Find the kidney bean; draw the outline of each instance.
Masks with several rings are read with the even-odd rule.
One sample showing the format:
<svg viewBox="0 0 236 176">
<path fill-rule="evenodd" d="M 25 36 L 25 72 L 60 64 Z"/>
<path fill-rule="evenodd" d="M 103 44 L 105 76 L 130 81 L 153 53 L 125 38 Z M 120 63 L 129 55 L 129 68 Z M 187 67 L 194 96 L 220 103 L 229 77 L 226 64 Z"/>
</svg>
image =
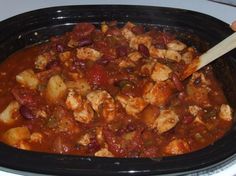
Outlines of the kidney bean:
<svg viewBox="0 0 236 176">
<path fill-rule="evenodd" d="M 193 122 L 194 118 L 192 115 L 185 115 L 183 118 L 182 122 L 185 124 L 189 124 Z"/>
<path fill-rule="evenodd" d="M 127 56 L 127 47 L 123 46 L 119 46 L 121 47 L 116 48 L 116 51 L 117 57 L 122 57 Z"/>
<path fill-rule="evenodd" d="M 52 68 L 55 67 L 59 66 L 60 64 L 60 60 L 58 59 L 54 59 L 56 60 L 53 60 L 46 65 L 46 68 L 47 70 Z"/>
<path fill-rule="evenodd" d="M 180 92 L 178 95 L 178 99 L 182 101 L 184 101 L 186 97 L 186 93 L 184 92 Z"/>
<path fill-rule="evenodd" d="M 183 91 L 184 90 L 184 86 L 182 82 L 180 80 L 178 76 L 174 73 L 172 75 L 172 80 L 175 86 L 178 91 Z"/>
<path fill-rule="evenodd" d="M 201 77 L 199 77 L 194 80 L 194 85 L 199 86 L 197 85 L 201 84 Z"/>
<path fill-rule="evenodd" d="M 91 39 L 81 39 L 78 44 L 78 47 L 82 47 L 90 45 L 93 43 Z"/>
<path fill-rule="evenodd" d="M 143 55 L 141 56 L 148 57 L 150 56 L 149 49 L 143 44 L 139 44 L 138 47 L 138 51 Z"/>
<path fill-rule="evenodd" d="M 132 27 L 131 31 L 135 34 L 138 35 L 143 34 L 145 31 L 143 26 L 136 26 Z"/>
<path fill-rule="evenodd" d="M 63 52 L 64 50 L 64 49 L 63 45 L 59 44 L 56 44 L 56 51 L 59 52 Z"/>
<path fill-rule="evenodd" d="M 26 119 L 34 119 L 35 117 L 32 112 L 29 108 L 23 105 L 22 105 L 19 110 L 19 111 L 23 118 L 24 117 Z"/>
<path fill-rule="evenodd" d="M 101 65 L 107 65 L 110 61 L 111 60 L 104 58 L 100 58 L 102 59 L 97 60 L 97 63 Z"/>
</svg>

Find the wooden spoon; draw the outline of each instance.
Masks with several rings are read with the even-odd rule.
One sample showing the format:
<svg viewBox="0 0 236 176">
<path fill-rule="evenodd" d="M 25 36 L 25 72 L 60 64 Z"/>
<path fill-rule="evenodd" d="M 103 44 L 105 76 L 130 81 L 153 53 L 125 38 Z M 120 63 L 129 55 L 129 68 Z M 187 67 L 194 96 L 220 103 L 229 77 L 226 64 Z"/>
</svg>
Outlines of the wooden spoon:
<svg viewBox="0 0 236 176">
<path fill-rule="evenodd" d="M 188 66 L 182 75 L 181 80 L 184 80 L 195 72 L 221 56 L 235 48 L 236 48 L 236 32 L 234 32 L 234 33 L 219 43 L 197 58 L 194 59 L 192 63 L 188 65 Z"/>
</svg>

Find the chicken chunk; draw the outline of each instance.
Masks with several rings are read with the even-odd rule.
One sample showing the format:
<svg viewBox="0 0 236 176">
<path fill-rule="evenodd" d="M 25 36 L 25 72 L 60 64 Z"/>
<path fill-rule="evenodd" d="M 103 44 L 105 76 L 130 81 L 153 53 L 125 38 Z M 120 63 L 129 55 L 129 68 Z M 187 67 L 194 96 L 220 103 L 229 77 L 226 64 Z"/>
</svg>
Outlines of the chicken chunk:
<svg viewBox="0 0 236 176">
<path fill-rule="evenodd" d="M 180 41 L 178 40 L 172 40 L 171 42 L 167 43 L 167 48 L 175 51 L 181 51 L 186 48 L 186 45 Z"/>
<path fill-rule="evenodd" d="M 94 154 L 95 156 L 100 157 L 114 157 L 114 156 L 107 148 L 103 148 L 101 149 Z"/>
<path fill-rule="evenodd" d="M 114 100 L 108 92 L 100 90 L 97 90 L 92 92 L 87 95 L 87 99 L 91 104 L 93 109 L 98 113 L 102 112 L 102 114 L 101 115 L 107 120 L 105 121 L 110 121 L 114 118 L 116 113 L 115 102 Z M 102 109 L 98 109 L 100 108 L 100 105 L 102 105 Z"/>
<path fill-rule="evenodd" d="M 86 146 L 91 142 L 90 138 L 92 137 L 87 133 L 85 134 L 81 137 L 80 138 L 77 142 L 79 145 Z"/>
<path fill-rule="evenodd" d="M 29 139 L 30 137 L 30 132 L 28 128 L 26 127 L 14 127 L 16 128 L 12 128 L 8 130 L 4 133 L 2 137 L 3 137 L 4 141 L 8 144 L 12 146 L 18 145 L 22 140 Z"/>
<path fill-rule="evenodd" d="M 91 122 L 94 118 L 94 112 L 88 101 L 85 101 L 82 106 L 82 107 L 75 109 L 73 113 L 74 116 L 76 121 L 87 124 Z"/>
<path fill-rule="evenodd" d="M 68 81 L 65 83 L 69 90 L 70 88 L 75 90 L 78 93 L 83 96 L 85 96 L 90 92 L 91 88 L 89 84 L 86 79 L 80 78 L 82 79 L 78 79 L 75 81 Z"/>
<path fill-rule="evenodd" d="M 153 71 L 155 64 L 155 62 L 153 61 L 151 61 L 147 63 L 142 66 L 140 72 L 141 70 L 141 74 L 147 76 L 151 75 Z"/>
<path fill-rule="evenodd" d="M 41 133 L 35 132 L 31 134 L 30 137 L 30 142 L 41 143 L 43 138 L 43 135 Z"/>
<path fill-rule="evenodd" d="M 135 35 L 134 33 L 133 33 L 131 29 L 133 29 L 131 28 L 135 26 L 133 23 L 129 22 L 128 21 L 121 31 L 122 35 L 129 41 L 136 36 Z"/>
<path fill-rule="evenodd" d="M 119 67 L 124 68 L 135 67 L 135 66 L 134 62 L 128 59 L 123 59 L 125 60 L 121 60 L 119 64 Z"/>
<path fill-rule="evenodd" d="M 190 105 L 188 109 L 189 111 L 193 116 L 197 116 L 200 111 L 202 111 L 202 108 L 196 105 L 192 105 L 191 107 Z"/>
<path fill-rule="evenodd" d="M 45 52 L 47 53 L 44 53 L 40 55 L 37 56 L 35 60 L 35 68 L 40 70 L 44 70 L 47 65 L 50 61 L 54 59 L 54 53 L 50 52 Z"/>
<path fill-rule="evenodd" d="M 98 51 L 94 49 L 86 47 L 81 47 L 83 48 L 78 48 L 77 51 L 77 55 L 76 53 L 77 58 L 81 59 L 82 60 L 90 60 L 95 61 L 101 58 L 102 54 Z"/>
<path fill-rule="evenodd" d="M 166 50 L 164 49 L 160 49 L 156 48 L 153 46 L 151 46 L 149 50 L 150 54 L 151 57 L 156 58 L 165 58 L 166 52 Z"/>
<path fill-rule="evenodd" d="M 160 63 L 156 63 L 152 72 L 151 77 L 154 81 L 164 81 L 168 79 L 170 74 L 172 71 L 169 67 L 165 65 Z"/>
<path fill-rule="evenodd" d="M 187 153 L 190 151 L 190 147 L 188 143 L 185 140 L 181 139 L 175 139 L 171 141 L 165 148 L 165 153 L 171 155 L 178 155 L 182 154 Z"/>
<path fill-rule="evenodd" d="M 25 70 L 17 75 L 16 76 L 16 81 L 20 83 L 22 85 L 27 87 L 31 89 L 36 89 L 39 83 L 39 80 L 36 75 L 32 69 L 29 69 Z"/>
<path fill-rule="evenodd" d="M 172 50 L 170 50 L 168 49 L 165 54 L 165 58 L 169 59 L 176 62 L 180 62 L 181 58 L 181 56 L 179 52 Z"/>
<path fill-rule="evenodd" d="M 219 117 L 222 119 L 226 121 L 231 121 L 232 119 L 232 110 L 229 105 L 225 104 L 222 104 L 220 108 Z"/>
<path fill-rule="evenodd" d="M 73 90 L 69 90 L 69 92 L 66 99 L 66 102 L 65 102 L 68 109 L 73 110 L 77 109 L 78 108 L 82 105 L 82 97 L 79 95 L 75 95 L 75 92 Z"/>
<path fill-rule="evenodd" d="M 139 113 L 146 107 L 148 103 L 144 101 L 144 99 L 140 97 L 134 97 L 122 95 L 118 95 L 116 98 L 121 104 L 124 109 L 126 110 L 127 114 L 135 116 L 135 115 Z"/>
<path fill-rule="evenodd" d="M 137 51 L 130 53 L 128 56 L 128 57 L 131 61 L 136 62 L 143 57 L 142 56 L 138 51 Z"/>
<path fill-rule="evenodd" d="M 16 101 L 12 101 L 0 114 L 0 120 L 5 123 L 9 124 L 15 121 L 14 114 L 15 112 L 19 110 L 19 103 Z"/>
<path fill-rule="evenodd" d="M 192 77 L 187 85 L 187 99 L 191 101 L 195 104 L 199 106 L 205 107 L 209 107 L 210 105 L 210 100 L 208 95 L 211 90 L 210 87 L 208 87 L 209 82 L 208 81 L 202 73 L 194 73 L 192 76 Z"/>
<path fill-rule="evenodd" d="M 153 125 L 153 129 L 154 127 L 160 135 L 161 134 L 165 132 L 170 130 L 171 129 L 176 126 L 176 125 L 179 121 L 179 118 L 177 114 L 172 110 L 162 110 L 160 113 L 160 114 L 155 121 Z"/>
<path fill-rule="evenodd" d="M 131 48 L 136 49 L 137 51 L 139 44 L 143 44 L 148 48 L 150 48 L 152 43 L 152 38 L 150 36 L 144 35 L 139 35 L 137 36 L 136 36 L 132 38 L 131 39 L 129 44 Z"/>
<path fill-rule="evenodd" d="M 59 53 L 59 57 L 62 62 L 64 62 L 68 61 L 71 57 L 71 52 L 70 51 L 66 51 L 62 53 Z"/>
<path fill-rule="evenodd" d="M 182 54 L 182 58 L 181 58 L 185 63 L 186 64 L 190 64 L 194 58 L 193 56 L 193 52 L 188 51 Z"/>
<path fill-rule="evenodd" d="M 171 85 L 167 82 L 166 81 L 162 82 L 157 82 L 153 85 L 146 86 L 148 87 L 144 89 L 144 93 L 143 96 L 145 101 L 153 105 L 162 106 L 163 106 L 168 102 L 171 95 L 172 95 L 173 89 Z"/>
</svg>

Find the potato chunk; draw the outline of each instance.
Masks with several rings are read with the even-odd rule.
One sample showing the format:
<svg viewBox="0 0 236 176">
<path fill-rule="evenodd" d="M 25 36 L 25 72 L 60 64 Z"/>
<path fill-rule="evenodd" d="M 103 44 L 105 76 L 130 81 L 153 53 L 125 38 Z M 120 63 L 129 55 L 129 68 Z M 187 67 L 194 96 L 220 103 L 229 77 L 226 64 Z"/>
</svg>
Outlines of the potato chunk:
<svg viewBox="0 0 236 176">
<path fill-rule="evenodd" d="M 64 82 L 60 76 L 58 75 L 54 75 L 56 76 L 52 76 L 49 80 L 46 88 L 46 97 L 50 102 L 54 103 L 58 101 L 65 95 L 67 88 Z"/>
<path fill-rule="evenodd" d="M 39 83 L 39 81 L 36 75 L 32 69 L 29 69 L 25 70 L 17 75 L 16 76 L 16 81 L 23 85 L 24 86 L 28 87 L 32 89 L 36 89 Z"/>
<path fill-rule="evenodd" d="M 5 123 L 9 124 L 15 121 L 15 118 L 13 116 L 16 111 L 19 110 L 19 103 L 16 101 L 12 101 L 0 114 L 0 120 Z"/>
<path fill-rule="evenodd" d="M 160 114 L 155 121 L 153 125 L 153 129 L 154 127 L 160 135 L 161 134 L 167 131 L 168 131 L 174 127 L 178 123 L 179 119 L 177 114 L 172 110 L 162 110 L 160 113 Z"/>
<path fill-rule="evenodd" d="M 16 128 L 12 128 L 8 130 L 3 134 L 3 138 L 6 143 L 10 145 L 14 146 L 18 144 L 23 140 L 31 138 L 30 137 L 30 132 L 27 127 L 14 127 Z"/>
</svg>

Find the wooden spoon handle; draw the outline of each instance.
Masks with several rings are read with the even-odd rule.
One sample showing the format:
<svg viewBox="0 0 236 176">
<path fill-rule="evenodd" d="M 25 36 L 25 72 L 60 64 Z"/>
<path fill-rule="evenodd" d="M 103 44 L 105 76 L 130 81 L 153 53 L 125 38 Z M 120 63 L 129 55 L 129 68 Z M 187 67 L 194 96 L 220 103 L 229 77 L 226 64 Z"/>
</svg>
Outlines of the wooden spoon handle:
<svg viewBox="0 0 236 176">
<path fill-rule="evenodd" d="M 184 72 L 182 76 L 182 81 L 196 71 L 200 69 L 216 59 L 228 52 L 235 48 L 236 48 L 236 32 L 234 32 L 234 33 L 219 43 L 203 54 L 198 58 L 194 59 L 193 61 L 187 68 Z"/>
</svg>

